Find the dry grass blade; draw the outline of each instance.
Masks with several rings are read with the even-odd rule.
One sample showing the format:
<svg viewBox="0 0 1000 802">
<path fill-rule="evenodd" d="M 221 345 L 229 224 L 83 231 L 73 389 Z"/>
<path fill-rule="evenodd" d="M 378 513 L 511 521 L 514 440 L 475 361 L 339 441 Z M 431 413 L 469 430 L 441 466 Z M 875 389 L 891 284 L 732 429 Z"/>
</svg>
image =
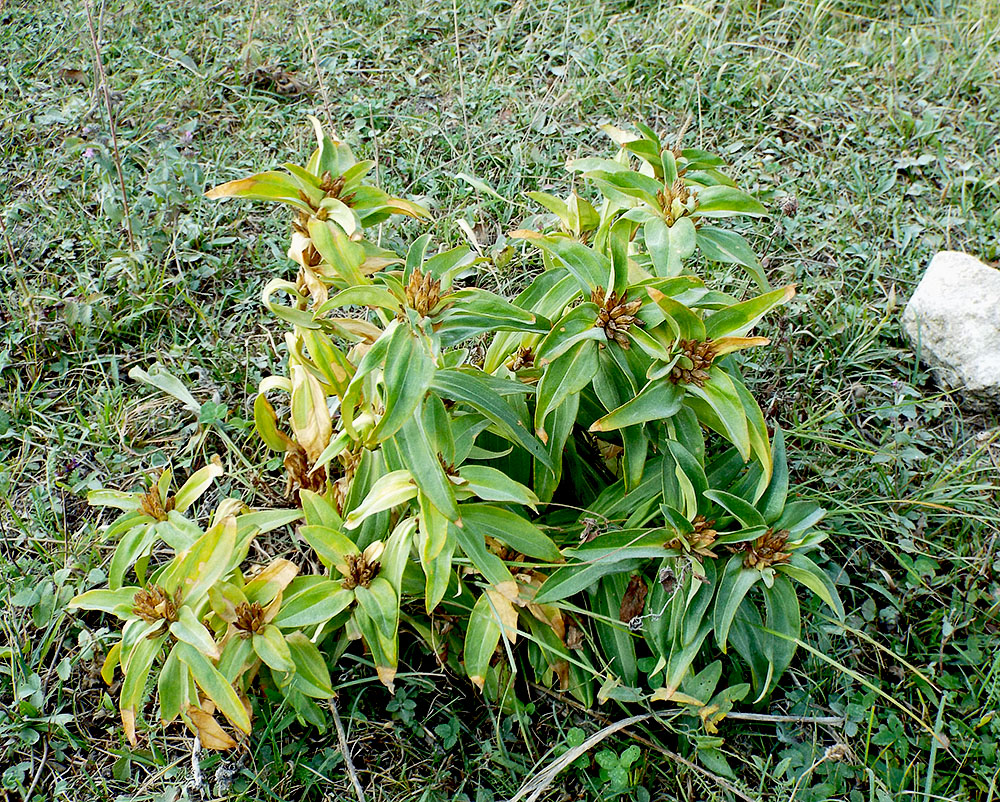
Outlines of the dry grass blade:
<svg viewBox="0 0 1000 802">
<path fill-rule="evenodd" d="M 101 90 L 107 115 L 114 155 L 114 160 L 121 191 L 126 230 L 130 250 L 135 251 L 135 244 L 131 221 L 131 216 L 118 145 L 116 130 L 107 78 L 100 49 L 99 40 L 94 25 L 90 2 L 86 0 L 85 5 L 89 30 L 101 85 Z"/>
<path fill-rule="evenodd" d="M 557 775 L 584 754 L 607 737 L 628 727 L 653 717 L 653 714 L 643 714 L 627 718 L 606 726 L 590 737 L 577 747 L 572 748 L 555 760 L 545 769 L 524 783 L 517 793 L 506 802 L 515 802 L 525 798 L 527 802 L 535 802 L 554 780 Z"/>
<path fill-rule="evenodd" d="M 333 698 L 329 700 L 329 708 L 332 714 L 338 737 L 339 744 L 344 760 L 345 765 L 350 779 L 358 798 L 359 802 L 366 802 L 366 798 L 350 756 L 350 752 L 345 733 L 336 703 L 336 700 Z"/>
</svg>

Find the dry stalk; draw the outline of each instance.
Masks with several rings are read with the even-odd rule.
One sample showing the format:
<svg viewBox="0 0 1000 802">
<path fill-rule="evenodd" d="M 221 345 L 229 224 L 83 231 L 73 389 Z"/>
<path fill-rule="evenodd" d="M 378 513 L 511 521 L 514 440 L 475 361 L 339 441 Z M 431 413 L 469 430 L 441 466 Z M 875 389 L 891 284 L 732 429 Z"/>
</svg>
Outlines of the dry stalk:
<svg viewBox="0 0 1000 802">
<path fill-rule="evenodd" d="M 111 101 L 107 78 L 100 49 L 98 36 L 95 28 L 91 9 L 90 0 L 85 0 L 84 4 L 86 11 L 89 31 L 93 48 L 112 141 L 114 160 L 121 191 L 127 236 L 130 250 L 135 251 L 135 242 L 131 222 L 130 212 L 118 145 L 114 117 L 112 113 Z"/>
</svg>

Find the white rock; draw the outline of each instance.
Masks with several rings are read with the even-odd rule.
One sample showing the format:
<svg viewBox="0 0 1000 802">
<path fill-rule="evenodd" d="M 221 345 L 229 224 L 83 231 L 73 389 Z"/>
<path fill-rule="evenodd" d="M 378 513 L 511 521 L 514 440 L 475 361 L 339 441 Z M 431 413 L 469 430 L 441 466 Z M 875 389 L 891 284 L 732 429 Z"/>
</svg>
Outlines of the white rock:
<svg viewBox="0 0 1000 802">
<path fill-rule="evenodd" d="M 914 350 L 932 370 L 938 382 L 961 393 L 964 400 L 973 407 L 1000 406 L 1000 272 L 967 254 L 953 251 L 943 251 L 936 254 L 903 312 L 904 328 Z"/>
</svg>

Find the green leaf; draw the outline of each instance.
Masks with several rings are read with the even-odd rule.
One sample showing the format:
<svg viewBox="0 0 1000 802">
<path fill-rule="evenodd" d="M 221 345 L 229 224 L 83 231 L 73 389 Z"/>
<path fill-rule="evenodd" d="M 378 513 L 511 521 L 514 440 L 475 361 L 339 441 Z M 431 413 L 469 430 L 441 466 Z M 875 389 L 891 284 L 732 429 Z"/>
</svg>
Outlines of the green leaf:
<svg viewBox="0 0 1000 802">
<path fill-rule="evenodd" d="M 638 683 L 638 670 L 636 662 L 635 638 L 619 620 L 621 602 L 630 581 L 627 573 L 606 576 L 598 582 L 596 591 L 590 601 L 594 613 L 613 623 L 595 617 L 595 628 L 608 661 L 610 670 L 626 684 L 635 687 Z"/>
<path fill-rule="evenodd" d="M 395 592 L 389 582 L 385 578 L 378 576 L 367 587 L 359 586 L 354 590 L 358 602 L 375 624 L 384 638 L 391 639 L 395 637 L 399 614 L 399 603 Z"/>
<path fill-rule="evenodd" d="M 384 367 L 385 411 L 371 435 L 372 442 L 378 443 L 396 434 L 406 421 L 412 418 L 429 387 L 436 370 L 432 359 L 405 327 L 400 326 L 392 334 Z"/>
<path fill-rule="evenodd" d="M 608 287 L 611 270 L 610 260 L 577 240 L 557 236 L 545 237 L 533 236 L 530 241 L 551 255 L 575 277 L 583 291 L 587 296 L 599 286 Z"/>
<path fill-rule="evenodd" d="M 661 292 L 653 286 L 647 286 L 645 290 L 663 314 L 668 324 L 678 338 L 702 342 L 707 340 L 705 323 L 684 304 Z"/>
<path fill-rule="evenodd" d="M 250 720 L 246 710 L 233 687 L 201 652 L 184 642 L 177 644 L 174 649 L 179 660 L 190 669 L 199 687 L 234 726 L 248 735 L 251 730 Z"/>
<path fill-rule="evenodd" d="M 157 681 L 157 693 L 159 700 L 160 716 L 162 723 L 168 724 L 175 720 L 190 701 L 187 697 L 186 691 L 189 680 L 189 670 L 177 658 L 175 651 L 172 648 L 160 669 Z"/>
<path fill-rule="evenodd" d="M 475 567 L 493 587 L 502 588 L 515 588 L 514 580 L 508 568 L 499 557 L 487 549 L 482 535 L 478 532 L 466 527 L 459 529 L 453 525 L 449 525 L 449 534 L 456 542 Z"/>
<path fill-rule="evenodd" d="M 182 514 L 212 485 L 214 479 L 224 474 L 221 464 L 209 463 L 191 475 L 177 492 L 174 499 L 174 509 Z"/>
<path fill-rule="evenodd" d="M 132 379 L 149 385 L 166 393 L 182 403 L 186 408 L 196 416 L 200 414 L 201 406 L 187 388 L 182 381 L 169 372 L 160 362 L 153 364 L 147 372 L 138 367 L 133 367 L 128 374 Z"/>
<path fill-rule="evenodd" d="M 463 465 L 458 471 L 459 475 L 466 483 L 461 487 L 484 500 L 520 504 L 534 508 L 539 503 L 539 499 L 530 489 L 510 478 L 502 471 L 487 466 L 471 465 Z M 463 521 L 465 511 L 471 505 L 463 505 Z"/>
<path fill-rule="evenodd" d="M 287 629 L 313 626 L 330 620 L 347 608 L 354 600 L 354 592 L 342 588 L 340 581 L 324 580 L 293 595 L 283 599 L 280 610 L 273 622 L 276 626 Z"/>
<path fill-rule="evenodd" d="M 208 630 L 188 606 L 184 605 L 178 609 L 178 620 L 170 624 L 170 633 L 178 640 L 189 644 L 206 656 L 214 660 L 218 659 L 220 655 L 218 644 Z"/>
<path fill-rule="evenodd" d="M 658 217 L 654 217 L 645 223 L 643 227 L 644 242 L 652 261 L 654 274 L 660 277 L 667 277 L 676 276 L 681 266 L 671 260 L 670 230 L 662 219 Z"/>
<path fill-rule="evenodd" d="M 722 575 L 715 602 L 714 625 L 716 641 L 722 651 L 726 652 L 729 629 L 740 605 L 751 588 L 761 577 L 760 571 L 743 568 L 743 555 L 736 554 L 731 556 Z"/>
<path fill-rule="evenodd" d="M 422 235 L 412 242 L 407 251 L 405 263 L 403 279 L 404 283 L 408 281 L 414 270 L 419 269 L 423 263 L 427 249 L 432 238 L 430 233 Z"/>
<path fill-rule="evenodd" d="M 717 503 L 738 520 L 743 527 L 748 528 L 762 527 L 766 528 L 767 525 L 764 518 L 756 508 L 744 499 L 725 491 L 712 489 L 705 492 L 705 496 Z"/>
<path fill-rule="evenodd" d="M 168 566 L 160 581 L 165 590 L 170 591 L 180 588 L 182 600 L 195 606 L 212 585 L 235 567 L 234 562 L 237 529 L 235 517 L 228 517 L 213 526 L 187 550 L 180 552 Z"/>
<path fill-rule="evenodd" d="M 756 199 L 744 192 L 729 186 L 717 185 L 697 189 L 698 203 L 694 214 L 699 217 L 718 218 L 740 215 L 759 217 L 767 216 L 767 210 Z"/>
<path fill-rule="evenodd" d="M 784 506 L 782 513 L 774 523 L 776 529 L 788 529 L 792 540 L 806 532 L 817 524 L 825 515 L 825 511 L 812 502 L 801 501 L 788 504 Z"/>
<path fill-rule="evenodd" d="M 308 203 L 299 198 L 299 188 L 292 178 L 283 173 L 275 171 L 268 171 L 256 175 L 218 185 L 204 194 L 209 199 L 239 198 L 286 203 L 311 215 L 312 210 Z"/>
<path fill-rule="evenodd" d="M 263 631 L 252 635 L 252 642 L 253 650 L 261 660 L 273 670 L 284 673 L 295 671 L 295 664 L 292 659 L 290 649 L 278 627 L 272 624 L 265 627 Z"/>
<path fill-rule="evenodd" d="M 589 429 L 593 432 L 607 432 L 650 421 L 667 419 L 676 413 L 682 405 L 685 393 L 681 387 L 665 378 L 651 381 L 634 397 L 607 415 L 594 422 Z"/>
<path fill-rule="evenodd" d="M 361 272 L 361 266 L 366 258 L 363 246 L 351 240 L 338 225 L 322 221 L 317 218 L 311 218 L 308 223 L 309 235 L 313 245 L 326 263 L 330 265 L 342 281 L 348 286 L 357 286 L 371 284 L 370 280 Z"/>
<path fill-rule="evenodd" d="M 756 505 L 761 511 L 766 522 L 771 525 L 780 517 L 785 508 L 789 484 L 789 475 L 783 433 L 780 427 L 776 423 L 771 445 L 773 470 L 770 482 L 763 495 Z"/>
<path fill-rule="evenodd" d="M 303 632 L 293 632 L 287 634 L 285 638 L 295 670 L 294 686 L 301 692 L 310 697 L 322 699 L 332 698 L 335 694 L 331 685 L 329 671 L 318 649 Z"/>
<path fill-rule="evenodd" d="M 346 529 L 353 529 L 360 525 L 367 517 L 403 504 L 417 496 L 418 488 L 409 470 L 397 470 L 383 475 L 375 482 L 359 506 L 351 511 L 345 519 L 344 525 Z"/>
<path fill-rule="evenodd" d="M 589 587 L 607 574 L 621 572 L 626 573 L 637 567 L 650 558 L 661 558 L 672 553 L 664 546 L 669 534 L 664 529 L 650 530 L 633 529 L 609 533 L 574 549 L 565 549 L 564 553 L 580 561 L 558 569 L 549 576 L 536 595 L 534 602 L 541 604 L 550 603 L 568 597 Z"/>
<path fill-rule="evenodd" d="M 705 323 L 706 336 L 711 339 L 717 339 L 726 336 L 742 336 L 760 320 L 771 309 L 788 301 L 795 295 L 795 285 L 787 285 L 749 300 L 715 312 L 708 317 Z"/>
<path fill-rule="evenodd" d="M 360 551 L 355 543 L 341 532 L 334 528 L 322 525 L 308 525 L 299 527 L 298 532 L 313 549 L 324 563 L 329 566 L 336 566 L 345 563 L 345 556 L 349 554 L 355 556 L 359 555 Z M 389 501 L 393 500 L 388 492 Z M 386 474 L 388 478 L 394 474 Z"/>
<path fill-rule="evenodd" d="M 157 527 L 150 524 L 141 524 L 127 530 L 115 550 L 109 570 L 109 588 L 114 591 L 122 587 L 124 577 L 128 570 L 139 558 L 149 554 L 158 537 Z"/>
<path fill-rule="evenodd" d="M 449 369 L 437 371 L 431 385 L 433 390 L 443 398 L 467 404 L 492 422 L 502 436 L 519 445 L 548 468 L 552 468 L 553 464 L 541 443 L 529 433 L 524 423 L 511 407 L 496 392 L 493 386 L 483 378 L 472 373 L 456 370 Z M 508 382 L 516 387 L 517 392 L 531 392 L 518 382 Z"/>
<path fill-rule="evenodd" d="M 547 562 L 562 562 L 563 558 L 554 542 L 532 523 L 514 512 L 490 504 L 471 503 L 462 505 L 463 521 L 470 531 L 481 535 L 495 538 L 515 550 L 530 557 Z"/>
<path fill-rule="evenodd" d="M 394 314 L 402 307 L 400 301 L 393 293 L 372 284 L 351 286 L 339 292 L 320 306 L 316 311 L 316 316 L 320 317 L 343 307 L 354 306 L 361 306 L 378 309 L 384 309 L 390 311 Z"/>
<path fill-rule="evenodd" d="M 535 415 L 535 424 L 536 432 L 542 441 L 546 441 L 548 436 L 544 428 L 544 422 L 549 412 L 565 401 L 567 397 L 579 392 L 590 383 L 598 369 L 598 344 L 592 340 L 582 340 L 547 366 L 538 387 Z"/>
<path fill-rule="evenodd" d="M 481 689 L 483 688 L 493 655 L 498 645 L 502 632 L 501 623 L 495 610 L 495 603 L 491 604 L 490 591 L 486 590 L 479 596 L 470 616 L 465 640 L 463 656 L 466 671 L 471 681 Z M 495 593 L 492 599 L 498 599 L 501 604 L 505 601 Z"/>
<path fill-rule="evenodd" d="M 393 438 L 403 460 L 417 486 L 448 519 L 461 526 L 460 512 L 455 498 L 454 487 L 444 470 L 435 445 L 431 441 L 431 434 L 424 428 L 422 414 L 416 414 L 405 422 Z"/>
<path fill-rule="evenodd" d="M 770 288 L 762 267 L 749 243 L 738 233 L 728 230 L 710 226 L 703 226 L 697 230 L 697 243 L 705 257 L 711 260 L 728 264 L 739 264 L 752 277 L 762 291 L 767 292 Z"/>
<path fill-rule="evenodd" d="M 808 557 L 802 554 L 793 552 L 788 563 L 776 565 L 776 569 L 809 588 L 826 604 L 831 608 L 839 619 L 843 620 L 845 615 L 844 608 L 834 584 L 827 574 Z"/>
<path fill-rule="evenodd" d="M 135 594 L 141 589 L 137 587 L 125 587 L 114 590 L 94 589 L 74 597 L 67 606 L 68 610 L 82 609 L 91 610 L 114 614 L 123 619 L 132 617 L 131 612 Z"/>
<path fill-rule="evenodd" d="M 713 365 L 709 370 L 709 380 L 701 387 L 694 383 L 686 384 L 685 389 L 688 396 L 685 402 L 692 408 L 701 422 L 728 439 L 739 451 L 745 462 L 751 458 L 751 443 L 746 412 L 732 380 L 720 367 Z"/>
</svg>

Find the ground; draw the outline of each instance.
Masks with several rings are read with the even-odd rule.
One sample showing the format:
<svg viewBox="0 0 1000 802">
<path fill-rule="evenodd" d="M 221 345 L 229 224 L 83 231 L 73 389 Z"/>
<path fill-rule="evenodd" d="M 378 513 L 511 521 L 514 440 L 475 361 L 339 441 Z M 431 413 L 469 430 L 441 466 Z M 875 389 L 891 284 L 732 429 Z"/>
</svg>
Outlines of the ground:
<svg viewBox="0 0 1000 802">
<path fill-rule="evenodd" d="M 739 180 L 776 213 L 749 231 L 774 283 L 797 282 L 800 294 L 764 331 L 775 343 L 753 366 L 765 413 L 785 428 L 799 493 L 829 507 L 827 554 L 845 568 L 839 582 L 850 615 L 842 625 L 809 608 L 803 650 L 767 708 L 741 712 L 791 715 L 791 723 L 730 717 L 720 726 L 737 778 L 695 771 L 678 759 L 684 745 L 663 723 L 641 724 L 604 742 L 555 781 L 543 800 L 609 798 L 609 766 L 627 764 L 627 799 L 986 800 L 997 796 L 1000 687 L 998 509 L 1000 434 L 996 417 L 971 415 L 935 387 L 900 334 L 900 311 L 933 252 L 962 248 L 994 264 L 1000 255 L 1000 8 L 991 0 L 693 0 L 685 2 L 522 0 L 189 3 L 58 3 L 0 3 L 0 164 L 0 606 L 0 789 L 11 799 L 176 799 L 191 793 L 190 738 L 174 726 L 129 750 L 98 671 L 110 631 L 64 613 L 67 598 L 102 581 L 112 546 L 100 538 L 109 517 L 85 505 L 88 488 L 130 488 L 167 461 L 183 474 L 218 452 L 231 468 L 219 491 L 269 504 L 284 488 L 248 423 L 257 382 L 279 364 L 278 333 L 258 302 L 263 281 L 287 271 L 285 213 L 241 202 L 211 203 L 201 196 L 209 185 L 308 156 L 312 112 L 378 165 L 385 188 L 426 203 L 440 241 L 462 243 L 466 226 L 486 248 L 535 211 L 524 190 L 570 187 L 565 158 L 609 150 L 598 124 L 642 121 L 689 144 L 723 152 Z M 347 662 L 337 677 L 348 742 L 369 800 L 490 800 L 507 798 L 569 743 L 631 713 L 610 703 L 589 713 L 535 691 L 533 713 L 519 718 L 488 709 L 462 681 L 443 676 L 414 648 L 391 699 L 364 665 Z M 266 707 L 252 747 L 237 763 L 203 754 L 206 783 L 218 769 L 234 777 L 230 799 L 354 799 L 335 735 L 303 729 L 277 707 Z M 204 406 L 199 420 L 127 376 L 157 360 L 185 379 Z M 95 75 L 94 38 L 102 55 L 117 130 L 114 139 Z M 452 176 L 476 175 L 519 204 L 510 206 Z M 492 284 L 512 288 L 522 278 L 517 257 Z M 412 224 L 383 233 L 388 246 L 414 231 Z M 800 720 L 817 716 L 843 716 L 840 726 Z M 793 196 L 798 213 L 781 217 L 778 206 Z M 134 243 L 123 227 L 127 200 Z"/>
</svg>

